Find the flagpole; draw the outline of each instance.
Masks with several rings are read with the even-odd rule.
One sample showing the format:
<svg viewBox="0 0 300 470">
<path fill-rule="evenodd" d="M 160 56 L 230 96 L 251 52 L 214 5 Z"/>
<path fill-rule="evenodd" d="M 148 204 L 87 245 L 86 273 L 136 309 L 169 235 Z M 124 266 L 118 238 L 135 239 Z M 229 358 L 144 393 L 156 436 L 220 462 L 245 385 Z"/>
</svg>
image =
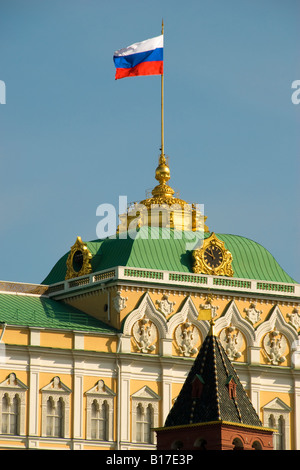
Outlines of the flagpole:
<svg viewBox="0 0 300 470">
<path fill-rule="evenodd" d="M 164 154 L 164 69 L 161 76 L 161 156 L 165 161 Z M 163 36 L 164 32 L 164 23 L 162 19 L 162 29 L 161 33 Z"/>
</svg>

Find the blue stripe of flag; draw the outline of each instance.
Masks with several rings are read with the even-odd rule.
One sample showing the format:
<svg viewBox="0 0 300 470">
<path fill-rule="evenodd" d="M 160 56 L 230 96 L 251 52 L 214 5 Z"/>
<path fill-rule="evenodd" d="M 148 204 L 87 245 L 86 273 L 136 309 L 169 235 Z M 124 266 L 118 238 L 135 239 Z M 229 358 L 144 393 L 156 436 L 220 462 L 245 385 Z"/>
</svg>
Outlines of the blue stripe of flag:
<svg viewBox="0 0 300 470">
<path fill-rule="evenodd" d="M 131 68 L 143 62 L 156 61 L 163 61 L 163 48 L 157 48 L 157 49 L 124 56 L 114 56 L 114 61 L 116 68 Z"/>
</svg>

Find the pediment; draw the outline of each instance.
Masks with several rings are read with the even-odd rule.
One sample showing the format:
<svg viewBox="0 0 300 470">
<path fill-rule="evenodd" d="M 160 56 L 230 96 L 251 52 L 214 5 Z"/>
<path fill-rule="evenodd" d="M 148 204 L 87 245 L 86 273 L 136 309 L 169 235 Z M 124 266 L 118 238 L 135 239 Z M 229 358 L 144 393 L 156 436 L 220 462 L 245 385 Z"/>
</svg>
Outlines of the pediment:
<svg viewBox="0 0 300 470">
<path fill-rule="evenodd" d="M 160 398 L 154 391 L 147 386 L 145 386 L 139 390 L 133 394 L 132 393 L 132 398 L 136 399 L 153 400 L 159 400 Z"/>
<path fill-rule="evenodd" d="M 62 382 L 58 376 L 55 376 L 51 381 L 51 382 L 42 388 L 41 391 L 45 392 L 54 393 L 52 392 L 63 393 L 71 393 L 71 389 L 70 389 Z"/>
<path fill-rule="evenodd" d="M 10 373 L 8 377 L 3 381 L 0 384 L 0 388 L 2 389 L 13 390 L 26 391 L 28 388 L 25 384 L 18 379 L 15 373 Z"/>
<path fill-rule="evenodd" d="M 272 400 L 263 407 L 264 410 L 280 412 L 290 412 L 291 410 L 291 408 L 287 405 L 280 399 L 277 396 L 276 398 Z"/>
<path fill-rule="evenodd" d="M 98 380 L 96 384 L 91 389 L 86 392 L 86 395 L 92 395 L 96 396 L 97 395 L 103 397 L 112 397 L 116 395 L 105 383 L 103 380 Z"/>
</svg>

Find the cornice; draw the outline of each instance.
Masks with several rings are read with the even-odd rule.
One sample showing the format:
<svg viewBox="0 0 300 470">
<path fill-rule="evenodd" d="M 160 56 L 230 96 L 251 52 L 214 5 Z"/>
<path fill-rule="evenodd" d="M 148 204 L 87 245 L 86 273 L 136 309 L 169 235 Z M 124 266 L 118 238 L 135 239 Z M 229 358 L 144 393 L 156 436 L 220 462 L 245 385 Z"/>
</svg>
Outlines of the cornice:
<svg viewBox="0 0 300 470">
<path fill-rule="evenodd" d="M 226 277 L 191 273 L 152 270 L 141 268 L 133 268 L 121 266 L 117 266 L 110 269 L 67 280 L 48 286 L 48 296 L 60 300 L 75 295 L 92 292 L 109 288 L 121 284 L 127 286 L 154 289 L 152 288 L 161 289 L 176 290 L 192 292 L 203 292 L 208 291 L 218 294 L 246 297 L 252 296 L 256 298 L 267 299 L 282 300 L 290 302 L 300 302 L 300 284 L 282 283 L 271 281 L 249 279 L 231 278 Z"/>
</svg>

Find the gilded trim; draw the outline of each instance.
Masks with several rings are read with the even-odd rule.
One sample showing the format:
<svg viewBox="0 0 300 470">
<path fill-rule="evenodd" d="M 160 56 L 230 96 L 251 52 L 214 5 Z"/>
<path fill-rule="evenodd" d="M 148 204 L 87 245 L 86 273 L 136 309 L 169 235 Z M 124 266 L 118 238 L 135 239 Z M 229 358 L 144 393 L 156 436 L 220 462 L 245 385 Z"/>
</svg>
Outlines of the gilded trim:
<svg viewBox="0 0 300 470">
<path fill-rule="evenodd" d="M 234 273 L 231 265 L 232 261 L 232 255 L 229 250 L 225 249 L 225 243 L 217 238 L 217 236 L 212 232 L 211 236 L 204 240 L 202 247 L 193 251 L 193 256 L 194 260 L 193 273 L 225 276 L 233 277 Z M 222 258 L 220 264 L 217 266 L 211 266 L 206 262 L 205 251 L 211 247 L 217 247 L 222 253 Z"/>
<path fill-rule="evenodd" d="M 92 271 L 91 261 L 92 255 L 90 251 L 87 247 L 87 244 L 83 242 L 80 236 L 78 236 L 74 245 L 72 246 L 66 263 L 67 267 L 67 271 L 65 279 L 69 279 L 79 277 L 83 275 L 90 274 Z M 75 253 L 79 253 L 78 252 L 82 255 L 80 267 L 77 271 L 74 267 L 74 259 Z"/>
</svg>

